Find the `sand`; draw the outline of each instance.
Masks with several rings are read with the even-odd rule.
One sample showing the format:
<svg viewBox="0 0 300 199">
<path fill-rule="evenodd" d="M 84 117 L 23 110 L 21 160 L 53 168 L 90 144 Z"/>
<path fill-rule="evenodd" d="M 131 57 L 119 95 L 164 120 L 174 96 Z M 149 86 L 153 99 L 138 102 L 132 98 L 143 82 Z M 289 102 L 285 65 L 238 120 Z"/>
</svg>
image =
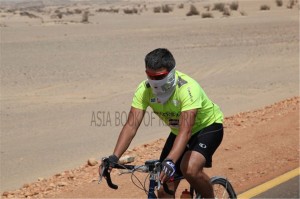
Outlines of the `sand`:
<svg viewBox="0 0 300 199">
<path fill-rule="evenodd" d="M 153 13 L 152 8 L 161 5 L 161 1 L 149 1 L 145 10 L 138 14 L 125 14 L 120 9 L 136 7 L 142 8 L 145 3 L 140 1 L 116 1 L 106 4 L 102 1 L 91 2 L 71 2 L 61 5 L 50 4 L 45 2 L 40 12 L 37 7 L 26 10 L 39 17 L 33 18 L 20 15 L 22 4 L 18 4 L 18 9 L 13 11 L 6 8 L 12 6 L 2 2 L 0 15 L 1 39 L 1 191 L 17 189 L 25 183 L 36 181 L 40 177 L 46 178 L 62 171 L 74 168 L 82 164 L 90 157 L 101 157 L 111 153 L 119 132 L 126 119 L 134 91 L 139 82 L 145 78 L 143 61 L 145 54 L 157 47 L 166 47 L 172 51 L 177 61 L 177 69 L 190 75 L 198 81 L 212 100 L 219 104 L 226 116 L 263 107 L 278 101 L 299 95 L 299 8 L 297 3 L 292 9 L 286 9 L 287 1 L 281 7 L 277 7 L 274 1 L 239 1 L 239 11 L 232 11 L 231 17 L 223 17 L 219 11 L 210 11 L 215 18 L 204 19 L 199 16 L 186 17 L 190 4 L 185 1 L 171 1 L 175 9 L 170 13 Z M 168 128 L 161 125 L 156 117 L 149 120 L 151 112 L 141 127 L 131 147 L 164 137 L 168 134 Z M 57 9 L 64 13 L 73 9 L 90 10 L 89 23 L 81 23 L 82 14 L 64 14 L 62 19 L 52 17 Z M 202 6 L 214 4 L 207 1 L 194 1 L 201 14 L 206 11 Z M 119 13 L 95 12 L 101 8 L 111 8 L 120 8 Z M 258 10 L 261 4 L 268 4 L 272 8 L 268 11 Z M 183 10 L 176 7 L 181 3 L 185 3 Z M 247 15 L 240 15 L 241 11 Z"/>
</svg>

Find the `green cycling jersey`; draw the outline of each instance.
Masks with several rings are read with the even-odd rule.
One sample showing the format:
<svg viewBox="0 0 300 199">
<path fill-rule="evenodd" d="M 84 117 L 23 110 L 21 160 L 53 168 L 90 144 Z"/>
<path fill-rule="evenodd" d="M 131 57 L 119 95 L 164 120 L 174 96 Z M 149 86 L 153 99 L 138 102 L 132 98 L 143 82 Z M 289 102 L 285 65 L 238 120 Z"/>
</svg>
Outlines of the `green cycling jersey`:
<svg viewBox="0 0 300 199">
<path fill-rule="evenodd" d="M 214 104 L 207 96 L 204 91 L 198 83 L 193 79 L 187 75 L 176 70 L 176 87 L 174 92 L 168 100 L 168 101 L 163 104 L 159 102 L 159 101 L 153 93 L 149 84 L 146 79 L 140 83 L 135 93 L 133 98 L 132 107 L 143 110 L 146 110 L 149 105 L 155 114 L 165 123 L 171 128 L 171 132 L 177 135 L 179 131 L 179 120 L 181 112 L 196 109 L 198 110 L 196 115 L 195 122 L 192 128 L 192 134 L 193 134 L 210 125 L 213 123 L 223 123 L 223 114 L 218 105 Z"/>
</svg>

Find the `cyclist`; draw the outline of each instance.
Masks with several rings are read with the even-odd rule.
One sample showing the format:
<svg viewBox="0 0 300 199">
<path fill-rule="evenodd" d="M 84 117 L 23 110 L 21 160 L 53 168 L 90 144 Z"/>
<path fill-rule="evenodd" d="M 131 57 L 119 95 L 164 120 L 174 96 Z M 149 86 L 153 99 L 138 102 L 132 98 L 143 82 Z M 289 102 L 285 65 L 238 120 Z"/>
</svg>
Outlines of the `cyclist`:
<svg viewBox="0 0 300 199">
<path fill-rule="evenodd" d="M 147 80 L 141 82 L 135 92 L 128 118 L 119 135 L 113 154 L 109 156 L 109 161 L 111 166 L 110 170 L 128 148 L 138 129 L 141 123 L 148 105 L 152 108 L 154 113 L 170 127 L 171 131 L 168 137 L 161 153 L 160 160 L 162 163 L 162 171 L 160 177 L 161 183 L 168 183 L 169 189 L 175 191 L 178 186 L 179 182 L 169 182 L 166 180 L 175 175 L 182 175 L 201 196 L 205 198 L 214 198 L 213 188 L 210 182 L 210 178 L 203 171 L 204 167 L 212 167 L 212 155 L 221 143 L 223 136 L 223 115 L 219 107 L 209 99 L 199 84 L 193 79 L 187 75 L 176 70 L 175 65 L 175 59 L 169 50 L 164 48 L 158 48 L 148 53 L 145 58 L 145 63 Z M 158 198 L 172 197 L 161 189 L 158 192 Z"/>
</svg>

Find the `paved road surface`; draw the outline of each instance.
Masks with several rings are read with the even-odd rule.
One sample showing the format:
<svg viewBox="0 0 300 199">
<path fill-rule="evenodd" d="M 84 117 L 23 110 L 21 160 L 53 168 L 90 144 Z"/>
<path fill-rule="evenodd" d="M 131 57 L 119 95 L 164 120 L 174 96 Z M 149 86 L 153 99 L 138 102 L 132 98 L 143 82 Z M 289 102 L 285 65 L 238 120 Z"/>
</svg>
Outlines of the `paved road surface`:
<svg viewBox="0 0 300 199">
<path fill-rule="evenodd" d="M 239 195 L 238 194 L 238 198 L 300 198 L 299 191 L 299 182 L 300 168 L 297 168 L 284 174 L 274 179 L 260 185 Z"/>
<path fill-rule="evenodd" d="M 296 176 L 288 181 L 281 184 L 269 190 L 254 197 L 255 198 L 300 198 L 299 191 L 299 176 Z"/>
</svg>

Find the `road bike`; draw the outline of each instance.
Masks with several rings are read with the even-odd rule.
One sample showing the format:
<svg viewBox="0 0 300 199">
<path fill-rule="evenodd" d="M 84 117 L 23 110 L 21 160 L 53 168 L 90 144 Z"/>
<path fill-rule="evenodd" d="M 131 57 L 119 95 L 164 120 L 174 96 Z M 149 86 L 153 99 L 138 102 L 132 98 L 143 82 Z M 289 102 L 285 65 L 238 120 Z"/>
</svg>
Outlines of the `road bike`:
<svg viewBox="0 0 300 199">
<path fill-rule="evenodd" d="M 112 168 L 121 169 L 126 169 L 120 174 L 128 173 L 132 173 L 131 178 L 133 183 L 138 187 L 145 191 L 149 199 L 150 198 L 157 198 L 155 191 L 160 189 L 162 185 L 159 178 L 161 171 L 161 162 L 158 160 L 147 160 L 144 165 L 133 165 L 121 164 L 117 164 Z M 224 198 L 236 199 L 236 194 L 230 182 L 225 177 L 216 176 L 211 178 L 211 183 L 213 186 L 215 197 L 219 199 Z M 117 185 L 113 183 L 109 171 L 108 172 L 110 163 L 108 158 L 103 158 L 102 163 L 99 167 L 99 183 L 105 178 L 109 187 L 113 189 L 118 189 Z M 149 173 L 143 184 L 134 174 L 134 172 L 138 172 Z M 195 192 L 195 190 L 190 185 L 190 198 L 202 198 L 200 194 Z M 162 187 L 164 188 L 165 192 L 171 195 L 175 196 L 175 192 L 169 189 L 165 182 Z M 184 179 L 183 175 L 171 179 L 171 181 L 175 181 Z M 133 175 L 137 179 L 140 185 L 137 185 L 133 180 Z M 149 177 L 149 185 L 147 190 L 146 186 L 146 182 Z"/>
</svg>

